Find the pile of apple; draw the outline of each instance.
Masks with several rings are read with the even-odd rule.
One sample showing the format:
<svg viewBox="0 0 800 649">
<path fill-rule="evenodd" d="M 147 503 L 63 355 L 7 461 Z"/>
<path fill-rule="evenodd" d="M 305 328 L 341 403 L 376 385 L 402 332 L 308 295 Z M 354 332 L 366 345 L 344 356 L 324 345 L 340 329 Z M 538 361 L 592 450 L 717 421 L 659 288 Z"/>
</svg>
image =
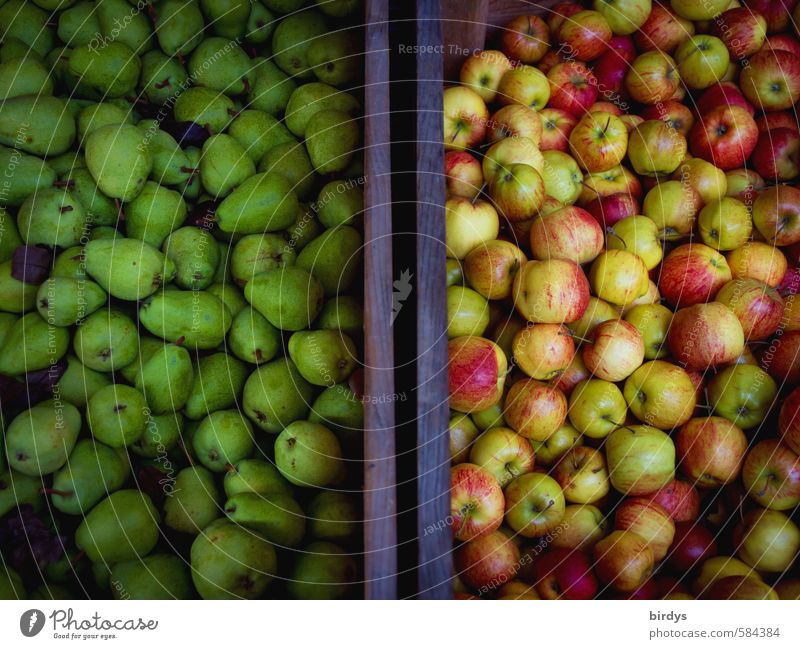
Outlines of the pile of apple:
<svg viewBox="0 0 800 649">
<path fill-rule="evenodd" d="M 458 597 L 512 598 L 783 599 L 800 597 L 800 346 L 800 188 L 800 132 L 795 112 L 800 95 L 800 7 L 795 0 L 682 0 L 595 0 L 593 4 L 559 3 L 545 16 L 523 15 L 505 25 L 496 48 L 472 53 L 461 67 L 460 82 L 444 92 L 449 365 L 452 524 Z"/>
</svg>

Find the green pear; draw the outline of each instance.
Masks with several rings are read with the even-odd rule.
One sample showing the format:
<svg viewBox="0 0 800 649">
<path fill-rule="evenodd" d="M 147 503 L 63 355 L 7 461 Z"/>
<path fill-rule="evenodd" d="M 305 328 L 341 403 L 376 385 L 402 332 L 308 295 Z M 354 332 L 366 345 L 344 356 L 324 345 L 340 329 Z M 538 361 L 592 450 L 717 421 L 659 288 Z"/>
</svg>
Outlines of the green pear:
<svg viewBox="0 0 800 649">
<path fill-rule="evenodd" d="M 251 3 L 245 36 L 249 43 L 258 44 L 266 43 L 271 37 L 277 22 L 273 13 L 260 2 L 256 2 Z"/>
<path fill-rule="evenodd" d="M 176 120 L 194 122 L 210 130 L 214 133 L 219 133 L 226 128 L 235 112 L 234 102 L 225 95 L 204 87 L 192 87 L 183 91 L 177 98 L 174 104 L 173 111 Z"/>
<path fill-rule="evenodd" d="M 94 437 L 101 442 L 113 448 L 119 448 L 133 444 L 143 435 L 146 426 L 148 413 L 146 401 L 142 393 L 132 387 L 122 384 L 112 384 L 96 391 L 94 395 L 89 399 L 87 407 L 87 417 L 90 429 Z"/>
<path fill-rule="evenodd" d="M 140 336 L 138 354 L 134 361 L 120 370 L 119 373 L 125 381 L 134 385 L 141 371 L 142 366 L 159 350 L 163 348 L 164 342 L 163 340 L 144 334 Z"/>
<path fill-rule="evenodd" d="M 316 322 L 316 326 L 321 329 L 328 329 L 345 333 L 352 338 L 363 336 L 363 306 L 359 300 L 352 296 L 342 295 L 333 297 L 326 302 Z"/>
<path fill-rule="evenodd" d="M 48 13 L 44 11 L 33 3 L 22 0 L 10 0 L 0 5 L 0 31 L 3 35 L 4 40 L 10 37 L 14 37 L 19 39 L 40 55 L 43 56 L 53 48 L 54 42 L 54 32 L 48 24 L 49 18 Z"/>
<path fill-rule="evenodd" d="M 308 79 L 314 77 L 307 59 L 307 55 L 309 48 L 316 38 L 326 33 L 329 29 L 323 16 L 319 13 L 312 10 L 306 10 L 285 17 L 278 25 L 273 34 L 272 43 L 272 50 L 276 64 L 288 75 L 302 79 Z"/>
<path fill-rule="evenodd" d="M 79 243 L 86 227 L 86 215 L 80 202 L 67 190 L 53 187 L 39 189 L 25 200 L 19 210 L 17 218 L 18 231 L 28 245 L 45 245 L 53 247 L 69 247 Z"/>
<path fill-rule="evenodd" d="M 123 97 L 134 91 L 141 71 L 141 63 L 139 58 L 129 46 L 120 41 L 110 40 L 105 42 L 101 48 L 95 48 L 92 43 L 74 47 L 69 57 L 68 68 L 70 73 L 79 79 L 84 84 L 107 98 Z"/>
<path fill-rule="evenodd" d="M 176 97 L 188 84 L 188 76 L 183 66 L 177 59 L 172 58 L 157 50 L 147 51 L 142 57 L 141 62 L 142 67 L 138 86 L 141 92 L 150 103 L 161 105 L 174 102 Z M 160 5 L 164 7 L 168 2 L 172 4 L 171 0 L 167 0 Z M 192 6 L 192 4 L 177 0 L 183 5 Z"/>
<path fill-rule="evenodd" d="M 276 494 L 292 496 L 292 487 L 285 479 L 271 462 L 261 459 L 255 458 L 251 459 L 245 459 L 229 467 L 225 474 L 223 484 L 227 499 L 237 495 L 250 493 L 265 495 Z"/>
<path fill-rule="evenodd" d="M 129 476 L 130 468 L 127 458 L 123 458 L 116 450 L 95 440 L 83 439 L 77 443 L 69 456 L 68 462 L 54 475 L 51 498 L 54 508 L 63 513 L 73 515 L 84 515 L 107 495 L 120 489 Z"/>
<path fill-rule="evenodd" d="M 327 428 L 320 424 L 302 420 L 298 420 L 288 425 L 278 436 L 275 441 L 275 464 L 286 479 L 297 486 L 323 488 L 335 482 L 342 472 L 344 465 L 341 455 L 340 443 L 334 434 Z"/>
<path fill-rule="evenodd" d="M 82 552 L 79 552 L 71 547 L 65 547 L 61 556 L 57 561 L 49 563 L 44 569 L 44 576 L 50 581 L 62 584 L 71 580 L 77 575 L 83 573 L 90 564 Z"/>
<path fill-rule="evenodd" d="M 118 106 L 109 102 L 100 102 L 81 109 L 77 119 L 78 137 L 80 142 L 84 142 L 93 131 L 101 127 L 109 125 L 115 125 L 125 123 L 132 123 L 132 118 L 130 112 L 125 110 Z"/>
<path fill-rule="evenodd" d="M 307 60 L 315 75 L 320 81 L 335 86 L 342 86 L 351 84 L 358 80 L 361 70 L 361 62 L 359 54 L 354 45 L 356 41 L 353 34 L 346 31 L 334 31 L 314 40 L 310 45 L 307 52 Z"/>
<path fill-rule="evenodd" d="M 317 112 L 310 118 L 306 127 L 305 142 L 311 162 L 319 174 L 337 173 L 343 171 L 351 161 L 354 155 L 360 139 L 359 125 L 349 114 L 338 110 L 323 110 Z"/>
<path fill-rule="evenodd" d="M 355 581 L 357 574 L 357 567 L 354 559 L 340 547 L 332 543 L 324 541 L 317 541 L 306 546 L 296 560 L 288 584 L 288 590 L 291 596 L 299 600 L 316 599 L 337 599 L 346 597 L 351 583 Z"/>
<path fill-rule="evenodd" d="M 90 397 L 99 389 L 111 384 L 112 380 L 109 374 L 90 369 L 84 365 L 74 356 L 67 355 L 67 369 L 58 382 L 58 394 L 61 399 L 80 408 L 85 408 Z"/>
<path fill-rule="evenodd" d="M 8 463 L 13 470 L 28 475 L 37 476 L 51 474 L 65 464 L 75 444 L 81 428 L 81 414 L 73 405 L 52 400 L 46 400 L 16 416 L 6 431 L 5 440 Z"/>
<path fill-rule="evenodd" d="M 108 226 L 97 226 L 90 229 L 88 241 L 91 241 L 104 239 L 108 239 L 112 240 L 122 238 L 122 234 L 114 227 Z"/>
<path fill-rule="evenodd" d="M 195 539 L 191 547 L 190 555 L 193 581 L 196 589 L 203 599 L 254 599 L 263 595 L 278 570 L 276 554 L 272 545 L 258 535 L 225 519 L 218 519 L 201 532 Z"/>
<path fill-rule="evenodd" d="M 257 427 L 264 431 L 277 434 L 292 422 L 303 418 L 307 415 L 314 390 L 312 386 L 302 377 L 292 361 L 286 358 L 280 358 L 257 368 L 247 379 L 242 399 L 243 411 Z"/>
<path fill-rule="evenodd" d="M 96 226 L 110 226 L 116 224 L 120 216 L 120 211 L 114 201 L 101 192 L 95 180 L 86 167 L 70 169 L 61 176 L 61 181 L 67 184 L 71 193 L 82 206 L 87 218 L 87 223 Z"/>
<path fill-rule="evenodd" d="M 38 94 L 42 96 L 53 94 L 53 82 L 49 75 L 48 70 L 45 64 L 33 58 L 21 57 L 0 62 L 0 95 L 5 99 L 10 99 L 17 96 Z"/>
<path fill-rule="evenodd" d="M 308 327 L 318 314 L 323 305 L 324 295 L 322 284 L 306 270 L 295 266 L 287 266 L 282 268 L 271 270 L 258 274 L 248 281 L 245 287 L 245 299 L 275 326 L 285 331 L 297 331 Z"/>
<path fill-rule="evenodd" d="M 176 271 L 173 263 L 157 249 L 142 241 L 128 238 L 92 240 L 84 248 L 86 272 L 108 293 L 118 299 L 132 301 L 141 300 L 153 294 L 158 288 L 172 280 Z"/>
<path fill-rule="evenodd" d="M 15 324 L 19 318 L 16 314 L 0 312 L 0 348 L 4 344 L 7 337 Z M 0 448 L 0 458 L 2 458 L 2 448 Z M 2 466 L 2 462 L 0 460 L 0 467 Z"/>
<path fill-rule="evenodd" d="M 326 228 L 334 228 L 344 225 L 351 225 L 356 217 L 360 217 L 364 210 L 363 184 L 356 182 L 349 183 L 338 180 L 327 184 L 320 190 L 317 200 L 317 212 L 320 222 Z"/>
<path fill-rule="evenodd" d="M 86 318 L 75 334 L 73 345 L 78 359 L 87 367 L 93 370 L 104 372 L 112 372 L 128 365 L 134 361 L 137 355 L 139 339 L 136 323 L 123 312 L 112 308 L 95 312 Z"/>
<path fill-rule="evenodd" d="M 9 260 L 4 262 L 0 263 L 0 311 L 15 313 L 23 313 L 32 309 L 37 305 L 37 292 L 40 288 L 35 285 L 20 281 L 13 277 L 11 273 L 13 266 L 12 261 Z"/>
<path fill-rule="evenodd" d="M 59 14 L 58 19 L 57 33 L 60 40 L 73 46 L 89 44 L 100 32 L 100 23 L 98 19 L 98 13 L 94 2 L 82 1 L 66 9 Z"/>
<path fill-rule="evenodd" d="M 203 145 L 200 161 L 200 175 L 203 186 L 207 192 L 217 199 L 228 196 L 234 189 L 256 173 L 255 165 L 240 143 L 228 134 L 217 134 L 207 139 Z M 221 214 L 222 204 L 216 213 L 222 229 L 228 231 L 234 231 L 223 227 Z"/>
<path fill-rule="evenodd" d="M 203 39 L 193 52 L 188 65 L 188 72 L 196 84 L 231 96 L 243 94 L 249 90 L 253 80 L 251 69 L 251 62 L 247 54 L 236 43 L 224 38 L 216 37 Z"/>
<path fill-rule="evenodd" d="M 356 11 L 361 5 L 361 0 L 317 0 L 317 6 L 326 15 L 339 18 L 347 16 Z"/>
<path fill-rule="evenodd" d="M 190 355 L 185 348 L 172 344 L 166 344 L 142 364 L 141 371 L 136 378 L 136 388 L 144 394 L 151 411 L 156 414 L 162 414 L 180 410 L 185 405 L 191 389 L 193 376 L 193 369 Z"/>
<path fill-rule="evenodd" d="M 104 99 L 104 94 L 91 86 L 71 71 L 69 63 L 72 56 L 73 50 L 67 46 L 55 48 L 46 56 L 46 64 L 49 66 L 57 88 L 70 88 L 73 99 L 67 99 L 67 107 L 73 117 L 77 119 L 78 108 Z"/>
<path fill-rule="evenodd" d="M 283 14 L 293 13 L 302 8 L 307 3 L 306 0 L 262 0 L 263 3 L 270 9 L 278 13 Z"/>
<path fill-rule="evenodd" d="M 287 548 L 296 547 L 302 540 L 305 533 L 305 516 L 299 505 L 291 496 L 279 494 L 264 495 L 253 493 L 242 493 L 228 499 L 223 509 L 230 520 L 260 534 L 267 540 L 279 548 Z"/>
<path fill-rule="evenodd" d="M 65 327 L 78 323 L 104 305 L 107 299 L 107 294 L 99 285 L 91 281 L 65 277 L 50 277 L 39 287 L 36 297 L 36 307 L 41 316 L 56 326 Z"/>
<path fill-rule="evenodd" d="M 0 374 L 14 376 L 51 367 L 65 354 L 69 346 L 69 331 L 64 328 L 51 326 L 36 311 L 23 315 L 8 332 L 4 345 L 0 350 Z"/>
<path fill-rule="evenodd" d="M 159 515 L 149 496 L 137 490 L 131 489 L 123 489 L 113 493 L 96 505 L 85 517 L 79 526 L 75 534 L 76 545 L 85 551 L 90 561 L 108 564 L 139 559 L 147 555 L 155 546 L 158 540 Z"/>
<path fill-rule="evenodd" d="M 231 282 L 227 281 L 225 282 L 216 282 L 207 287 L 206 291 L 220 299 L 228 309 L 233 319 L 243 310 L 249 307 L 241 290 Z"/>
<path fill-rule="evenodd" d="M 304 146 L 296 142 L 286 142 L 270 148 L 258 164 L 258 171 L 275 173 L 284 176 L 294 192 L 301 198 L 307 197 L 315 185 L 315 175 Z"/>
<path fill-rule="evenodd" d="M 361 260 L 363 240 L 359 232 L 350 226 L 343 226 L 327 230 L 318 237 L 306 245 L 297 257 L 297 266 L 313 274 L 321 283 L 327 295 L 335 295 L 350 290 L 356 278 Z"/>
<path fill-rule="evenodd" d="M 4 36 L 0 49 L 0 62 L 8 61 L 13 59 L 26 58 L 34 59 L 44 63 L 44 57 L 30 48 L 25 42 L 13 36 Z"/>
<path fill-rule="evenodd" d="M 276 173 L 261 173 L 247 178 L 223 200 L 216 212 L 216 221 L 220 229 L 225 232 L 234 232 L 240 234 L 252 234 L 285 229 L 293 222 L 298 208 L 297 198 L 290 183 L 281 175 Z M 203 162 L 201 159 L 201 175 Z"/>
<path fill-rule="evenodd" d="M 106 38 L 97 49 L 102 52 L 108 47 L 109 39 L 123 43 L 140 54 L 153 47 L 152 29 L 145 12 L 141 8 L 133 10 L 126 0 L 102 0 L 96 4 L 101 33 Z M 139 7 L 138 3 L 133 3 L 135 7 Z"/>
<path fill-rule="evenodd" d="M 295 81 L 284 73 L 275 63 L 270 60 L 261 58 L 253 61 L 254 82 L 248 95 L 248 103 L 250 107 L 272 115 L 277 116 L 284 112 L 293 93 L 297 87 Z"/>
<path fill-rule="evenodd" d="M 0 261 L 4 262 L 11 260 L 17 247 L 24 244 L 23 240 L 18 231 L 16 223 L 14 219 L 5 208 L 0 207 L 0 227 L 3 234 L 0 237 Z"/>
<path fill-rule="evenodd" d="M 145 133 L 131 124 L 105 125 L 93 131 L 88 138 L 85 145 L 85 151 L 87 166 L 101 191 L 111 198 L 115 198 L 124 202 L 133 200 L 142 190 L 152 168 L 152 158 Z"/>
<path fill-rule="evenodd" d="M 252 426 L 248 420 L 237 410 L 219 410 L 208 415 L 201 423 L 195 433 L 193 440 L 193 447 L 200 462 L 209 469 L 217 473 L 223 473 L 228 465 L 234 464 L 247 457 L 252 453 L 254 446 Z"/>
<path fill-rule="evenodd" d="M 31 476 L 9 469 L 0 475 L 0 516 L 4 516 L 13 509 L 26 505 L 32 507 L 35 512 L 41 510 L 45 502 L 43 491 L 43 481 L 40 475 Z"/>
<path fill-rule="evenodd" d="M 196 3 L 183 0 L 162 0 L 156 10 L 156 17 L 154 21 L 155 32 L 161 50 L 169 57 L 173 57 L 179 53 L 183 56 L 187 55 L 202 42 L 204 29 L 204 18 Z"/>
<path fill-rule="evenodd" d="M 346 381 L 357 366 L 357 350 L 350 337 L 341 332 L 330 330 L 320 330 L 316 331 L 299 331 L 292 334 L 288 344 L 289 354 L 303 377 L 312 384 L 326 387 Z"/>
<path fill-rule="evenodd" d="M 174 484 L 174 488 L 167 496 L 164 503 L 164 522 L 167 527 L 179 532 L 195 535 L 199 533 L 219 516 L 220 508 L 220 494 L 214 482 L 214 475 L 207 469 L 203 467 L 189 467 L 178 472 Z"/>
<path fill-rule="evenodd" d="M 130 448 L 137 456 L 149 458 L 160 458 L 177 446 L 181 440 L 182 431 L 184 420 L 183 415 L 179 412 L 171 412 L 161 415 L 150 415 L 142 435 Z"/>
<path fill-rule="evenodd" d="M 288 228 L 287 233 L 290 246 L 297 251 L 301 250 L 312 240 L 318 236 L 322 229 L 317 221 L 314 217 L 314 212 L 305 204 L 300 204 L 296 220 L 294 224 Z"/>
<path fill-rule="evenodd" d="M 260 234 L 244 235 L 234 246 L 231 258 L 231 273 L 234 280 L 239 286 L 244 286 L 257 275 L 269 271 L 293 265 L 296 259 L 296 253 L 283 236 L 276 234 Z"/>
<path fill-rule="evenodd" d="M 357 501 L 352 495 L 341 492 L 321 491 L 310 502 L 307 509 L 307 516 L 309 523 L 309 533 L 313 538 L 337 541 L 343 541 L 354 537 L 358 531 L 359 523 L 362 519 Z"/>
<path fill-rule="evenodd" d="M 213 349 L 222 343 L 231 325 L 231 314 L 221 300 L 206 291 L 179 291 L 171 290 L 156 294 L 142 305 L 139 310 L 139 322 L 152 334 L 174 343 L 178 342 L 190 349 Z"/>
<path fill-rule="evenodd" d="M 102 591 L 106 591 L 110 590 L 110 579 L 111 565 L 105 562 L 93 562 L 91 565 L 91 572 L 96 587 Z"/>
<path fill-rule="evenodd" d="M 168 236 L 185 221 L 187 214 L 187 206 L 180 193 L 162 186 L 155 182 L 147 181 L 144 185 L 140 194 L 125 207 L 126 221 L 126 232 L 129 237 L 143 241 L 155 248 L 160 248 Z"/>
<path fill-rule="evenodd" d="M 300 86 L 293 92 L 286 108 L 286 125 L 290 131 L 299 137 L 305 137 L 307 127 L 310 120 L 317 112 L 325 110 L 338 110 L 353 116 L 359 111 L 360 105 L 353 95 L 322 82 L 314 82 Z"/>
<path fill-rule="evenodd" d="M 288 130 L 285 125 L 270 114 L 261 110 L 243 110 L 231 123 L 227 132 L 243 146 L 253 161 L 258 163 L 270 149 L 283 143 L 296 142 L 295 138 Z"/>
<path fill-rule="evenodd" d="M 313 403 L 308 417 L 309 421 L 323 424 L 335 433 L 345 447 L 356 451 L 362 440 L 364 424 L 364 410 L 362 400 L 345 384 L 336 384 L 322 391 Z"/>
<path fill-rule="evenodd" d="M 81 151 L 68 151 L 57 156 L 48 158 L 48 163 L 56 173 L 59 178 L 66 176 L 72 171 L 86 168 L 85 158 Z"/>
<path fill-rule="evenodd" d="M 196 171 L 191 165 L 187 153 L 182 150 L 174 138 L 168 133 L 159 129 L 153 129 L 150 144 L 150 148 L 153 159 L 153 165 L 151 171 L 150 178 L 158 183 L 166 185 L 176 185 L 187 182 Z"/>
<path fill-rule="evenodd" d="M 259 313 L 250 307 L 246 307 L 233 320 L 228 336 L 228 343 L 231 350 L 237 357 L 249 363 L 258 364 L 267 362 L 276 356 L 281 346 L 281 339 L 280 332 Z"/>
<path fill-rule="evenodd" d="M 192 599 L 193 589 L 185 560 L 173 554 L 155 554 L 143 558 L 114 564 L 111 570 L 110 583 L 113 598 L 123 600 L 179 600 Z"/>
<path fill-rule="evenodd" d="M 17 572 L 8 566 L 4 565 L 0 570 L 0 600 L 19 600 L 26 599 L 27 595 L 21 578 Z"/>
<path fill-rule="evenodd" d="M 187 290 L 199 290 L 207 288 L 213 281 L 219 261 L 219 249 L 213 236 L 206 230 L 193 226 L 185 226 L 174 231 L 167 237 L 162 246 L 163 253 L 174 262 L 177 270 L 175 278 L 176 285 Z"/>
<path fill-rule="evenodd" d="M 247 366 L 241 361 L 225 353 L 217 353 L 206 356 L 202 356 L 195 367 L 194 376 L 189 397 L 184 408 L 184 413 L 189 419 L 198 420 L 215 411 L 229 408 L 235 405 L 242 392 L 249 373 Z"/>
<path fill-rule="evenodd" d="M 82 246 L 73 246 L 58 254 L 54 260 L 51 272 L 51 277 L 63 277 L 81 280 L 86 280 L 87 276 L 85 266 L 85 258 Z"/>
<path fill-rule="evenodd" d="M 250 0 L 201 0 L 201 7 L 208 23 L 212 25 L 215 33 L 219 36 L 233 40 L 241 38 L 244 34 L 250 12 Z"/>
</svg>

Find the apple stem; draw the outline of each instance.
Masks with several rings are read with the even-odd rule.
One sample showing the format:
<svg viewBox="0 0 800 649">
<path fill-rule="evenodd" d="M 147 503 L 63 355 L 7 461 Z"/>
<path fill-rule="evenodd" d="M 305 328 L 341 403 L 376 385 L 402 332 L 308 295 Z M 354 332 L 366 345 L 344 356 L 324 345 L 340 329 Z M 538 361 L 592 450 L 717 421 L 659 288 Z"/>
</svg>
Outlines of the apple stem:
<svg viewBox="0 0 800 649">
<path fill-rule="evenodd" d="M 483 182 L 479 190 L 476 194 L 472 199 L 471 202 L 472 205 L 476 205 L 475 204 L 481 195 L 483 195 L 487 186 L 487 182 Z"/>
<path fill-rule="evenodd" d="M 568 336 L 580 342 L 591 344 L 593 343 L 593 341 L 584 337 L 582 337 L 572 332 L 568 331 L 562 331 L 557 335 Z"/>
<path fill-rule="evenodd" d="M 599 197 L 600 195 L 598 191 L 594 188 L 588 185 L 582 180 L 581 179 L 580 184 L 587 189 L 594 192 Z"/>
<path fill-rule="evenodd" d="M 612 236 L 616 238 L 623 243 L 624 248 L 627 249 L 627 244 L 623 238 L 619 235 L 618 234 L 612 226 L 607 226 L 606 229 L 606 233 L 610 236 Z"/>
</svg>

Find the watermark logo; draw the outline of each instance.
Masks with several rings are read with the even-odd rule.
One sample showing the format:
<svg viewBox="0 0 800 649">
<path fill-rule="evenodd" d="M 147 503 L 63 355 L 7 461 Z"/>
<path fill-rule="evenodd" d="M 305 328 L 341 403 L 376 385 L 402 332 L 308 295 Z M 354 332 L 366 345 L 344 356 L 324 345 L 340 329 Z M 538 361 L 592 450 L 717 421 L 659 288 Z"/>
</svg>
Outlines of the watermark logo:
<svg viewBox="0 0 800 649">
<path fill-rule="evenodd" d="M 20 619 L 20 630 L 23 635 L 27 637 L 33 637 L 39 634 L 43 629 L 45 622 L 45 615 L 41 610 L 35 609 L 31 609 L 24 612 Z"/>
<path fill-rule="evenodd" d="M 413 275 L 408 268 L 401 273 L 400 279 L 393 281 L 393 301 L 391 322 L 393 324 L 400 312 L 404 303 L 410 295 L 413 289 L 411 282 Z"/>
</svg>

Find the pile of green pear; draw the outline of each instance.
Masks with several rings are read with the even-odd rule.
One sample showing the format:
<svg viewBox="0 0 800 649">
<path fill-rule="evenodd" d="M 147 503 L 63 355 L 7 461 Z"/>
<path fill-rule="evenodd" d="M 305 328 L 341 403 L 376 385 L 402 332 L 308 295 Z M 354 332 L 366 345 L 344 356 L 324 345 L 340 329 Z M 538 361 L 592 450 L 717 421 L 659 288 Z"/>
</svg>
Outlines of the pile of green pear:
<svg viewBox="0 0 800 649">
<path fill-rule="evenodd" d="M 10 517 L 35 514 L 60 542 L 58 557 L 15 568 L 10 557 L 0 556 L 0 598 L 335 598 L 358 596 L 363 405 L 357 386 L 362 338 L 361 274 L 363 191 L 361 156 L 359 34 L 351 28 L 361 22 L 360 0 L 0 0 L 0 379 L 22 390 L 1 392 L 3 445 L 0 449 L 0 529 Z M 20 401 L 34 377 L 52 376 L 46 396 Z M 37 274 L 29 266 L 44 253 L 49 262 Z"/>
</svg>

